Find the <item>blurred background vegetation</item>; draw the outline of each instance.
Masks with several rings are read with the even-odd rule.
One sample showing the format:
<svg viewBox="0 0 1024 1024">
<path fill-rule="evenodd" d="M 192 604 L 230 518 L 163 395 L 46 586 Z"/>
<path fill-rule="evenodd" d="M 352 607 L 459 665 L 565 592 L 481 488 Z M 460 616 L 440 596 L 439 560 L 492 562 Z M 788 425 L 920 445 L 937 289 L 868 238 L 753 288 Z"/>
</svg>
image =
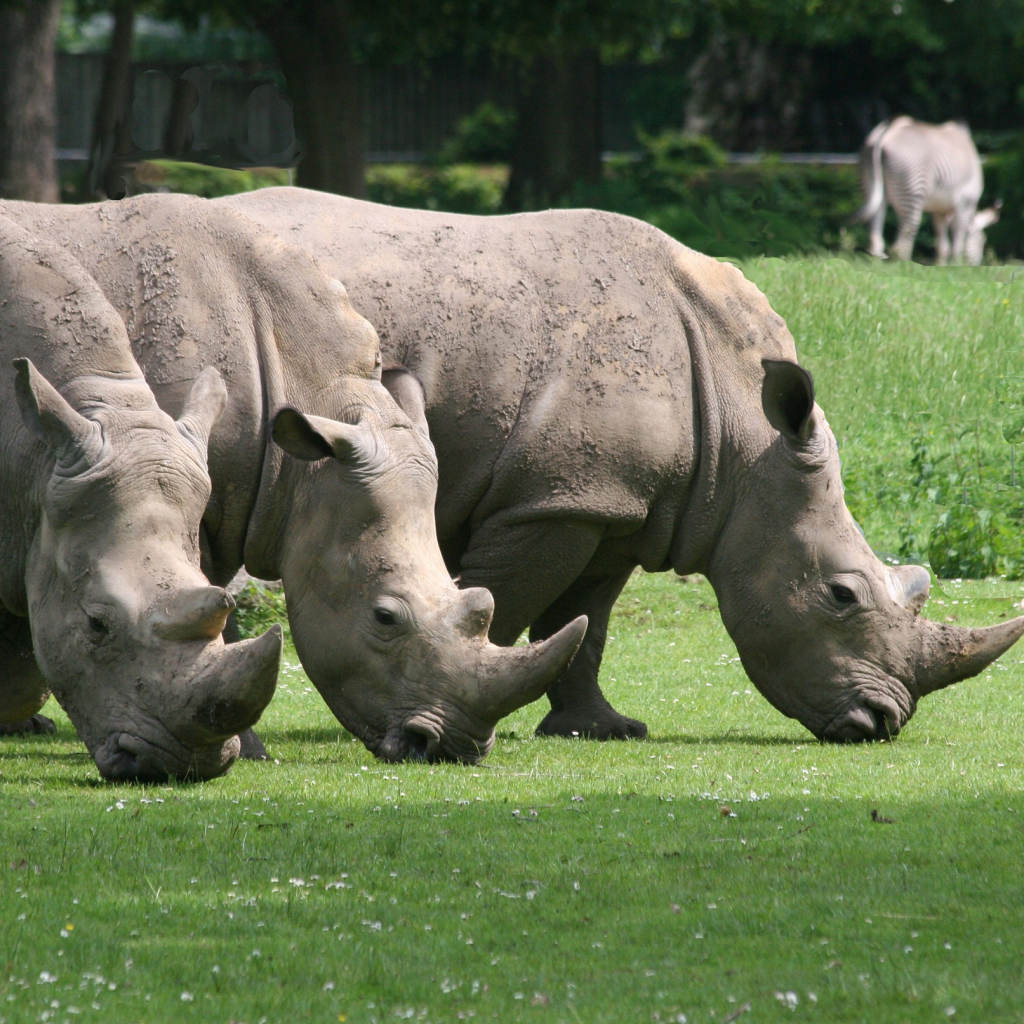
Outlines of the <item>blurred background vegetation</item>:
<svg viewBox="0 0 1024 1024">
<path fill-rule="evenodd" d="M 585 204 L 643 217 L 698 249 L 731 257 L 851 250 L 865 244 L 864 231 L 846 225 L 859 200 L 856 168 L 848 164 L 790 161 L 791 154 L 852 154 L 875 123 L 903 112 L 928 121 L 965 119 L 986 158 L 986 203 L 1003 198 L 1003 219 L 989 232 L 990 260 L 1024 256 L 1024 0 L 547 0 L 45 0 L 0 0 L 0 30 L 11 46 L 20 38 L 41 59 L 40 38 L 49 30 L 59 61 L 91 56 L 104 64 L 104 85 L 96 99 L 88 159 L 61 163 L 60 198 L 77 202 L 113 192 L 96 167 L 103 152 L 132 150 L 117 112 L 145 68 L 166 68 L 173 79 L 188 67 L 228 62 L 280 84 L 293 116 L 297 146 L 289 167 L 203 170 L 203 164 L 233 161 L 197 155 L 194 167 L 136 159 L 125 190 L 166 189 L 213 195 L 284 181 L 401 205 L 477 213 Z M 4 172 L 5 135 L 14 129 L 0 114 L 0 194 L 15 195 L 19 176 Z M 38 198 L 46 175 L 22 175 L 24 198 Z M 924 226 L 921 253 L 928 259 L 931 228 Z M 19 63 L 14 53 L 0 79 Z"/>
</svg>

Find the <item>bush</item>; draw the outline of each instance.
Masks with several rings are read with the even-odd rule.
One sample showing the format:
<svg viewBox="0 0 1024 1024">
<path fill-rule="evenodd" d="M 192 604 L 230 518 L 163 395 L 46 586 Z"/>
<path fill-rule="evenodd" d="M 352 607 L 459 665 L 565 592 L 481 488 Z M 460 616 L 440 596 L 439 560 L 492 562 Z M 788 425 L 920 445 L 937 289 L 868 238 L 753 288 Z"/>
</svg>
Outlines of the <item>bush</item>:
<svg viewBox="0 0 1024 1024">
<path fill-rule="evenodd" d="M 515 135 L 516 117 L 514 113 L 500 109 L 490 101 L 485 101 L 472 113 L 459 122 L 456 135 L 444 147 L 438 157 L 442 164 L 480 163 L 506 163 L 511 159 Z"/>
<path fill-rule="evenodd" d="M 289 171 L 282 168 L 257 168 L 241 170 L 211 167 L 192 163 L 164 160 L 154 160 L 141 162 L 134 170 L 132 191 L 161 191 L 190 194 L 208 198 L 230 195 L 262 188 L 289 184 Z"/>
<path fill-rule="evenodd" d="M 1006 150 L 989 156 L 984 167 L 985 182 L 986 186 L 982 206 L 988 206 L 997 199 L 1002 199 L 1004 205 L 999 221 L 986 231 L 987 244 L 1001 260 L 1024 258 L 1024 141 L 1020 141 Z"/>
<path fill-rule="evenodd" d="M 630 215 L 648 221 L 689 246 L 714 257 L 745 258 L 758 255 L 779 256 L 833 249 L 850 249 L 866 242 L 866 231 L 847 229 L 848 220 L 861 203 L 856 167 L 839 166 L 790 165 L 769 157 L 755 164 L 729 167 L 723 152 L 710 140 L 669 131 L 658 136 L 639 136 L 643 147 L 639 160 L 618 159 L 611 162 L 601 183 L 577 187 L 565 205 L 589 206 Z"/>
<path fill-rule="evenodd" d="M 473 214 L 492 214 L 500 210 L 507 173 L 504 167 L 480 167 L 462 164 L 444 167 L 403 164 L 382 164 L 370 166 L 367 173 L 367 194 L 371 201 L 397 206 Z"/>
<path fill-rule="evenodd" d="M 933 572 L 939 577 L 980 579 L 1002 573 L 1010 578 L 1019 578 L 1020 546 L 1019 533 L 1003 514 L 993 510 L 961 504 L 947 508 L 931 531 L 928 549 L 928 559 Z"/>
<path fill-rule="evenodd" d="M 281 625 L 287 643 L 292 643 L 288 619 L 286 598 L 283 589 L 270 587 L 261 581 L 250 580 L 245 587 L 236 597 L 236 610 L 235 615 L 241 637 L 245 639 L 259 636 L 276 623 Z"/>
</svg>

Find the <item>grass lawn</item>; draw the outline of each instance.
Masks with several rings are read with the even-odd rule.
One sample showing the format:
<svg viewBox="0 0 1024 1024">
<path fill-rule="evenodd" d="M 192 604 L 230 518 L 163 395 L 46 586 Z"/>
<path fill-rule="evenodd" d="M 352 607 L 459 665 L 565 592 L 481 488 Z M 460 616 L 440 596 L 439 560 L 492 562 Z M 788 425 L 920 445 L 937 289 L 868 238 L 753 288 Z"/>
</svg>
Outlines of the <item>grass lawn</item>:
<svg viewBox="0 0 1024 1024">
<path fill-rule="evenodd" d="M 237 765 L 226 778 L 197 786 L 105 786 L 61 713 L 57 737 L 2 741 L 0 749 L 0 1021 L 206 1022 L 590 1021 L 1024 1021 L 1024 648 L 978 678 L 928 698 L 897 742 L 855 747 L 825 747 L 768 706 L 743 675 L 705 580 L 636 574 L 615 611 L 603 680 L 617 707 L 650 723 L 650 742 L 607 745 L 532 738 L 539 705 L 504 721 L 495 750 L 482 767 L 381 765 L 341 731 L 288 652 L 281 687 L 259 730 L 276 762 Z M 1004 454 L 986 397 L 990 375 L 1024 373 L 1020 339 L 1021 300 L 1009 270 L 877 272 L 826 263 L 766 262 L 747 268 L 791 324 L 854 480 L 880 481 L 895 492 L 910 472 L 907 422 L 922 413 L 945 445 L 943 422 L 978 403 L 977 456 L 995 467 Z M 999 621 L 1024 594 L 1024 583 L 944 581 L 925 612 L 971 625 Z M 916 496 L 910 512 L 896 500 L 881 501 L 863 521 L 876 548 L 895 549 L 907 516 L 937 514 Z"/>
</svg>

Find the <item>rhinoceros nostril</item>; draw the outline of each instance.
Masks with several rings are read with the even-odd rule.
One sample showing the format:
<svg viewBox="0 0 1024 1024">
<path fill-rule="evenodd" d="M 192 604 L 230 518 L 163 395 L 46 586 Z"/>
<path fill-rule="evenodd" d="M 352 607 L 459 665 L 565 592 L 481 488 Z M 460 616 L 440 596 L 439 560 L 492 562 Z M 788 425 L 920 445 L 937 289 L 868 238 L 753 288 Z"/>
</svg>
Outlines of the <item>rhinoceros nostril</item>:
<svg viewBox="0 0 1024 1024">
<path fill-rule="evenodd" d="M 879 739 L 888 739 L 892 736 L 886 716 L 883 711 L 872 706 L 869 711 L 874 721 L 874 738 Z"/>
<path fill-rule="evenodd" d="M 108 781 L 129 781 L 138 778 L 139 772 L 139 764 L 137 756 L 133 752 L 126 749 L 120 742 L 120 736 L 115 735 L 111 737 L 96 751 L 95 760 L 103 778 Z"/>
<path fill-rule="evenodd" d="M 439 733 L 432 723 L 414 717 L 405 723 L 404 734 L 408 744 L 408 757 L 413 760 L 422 761 L 432 760 L 439 749 L 441 738 Z"/>
<path fill-rule="evenodd" d="M 862 742 L 878 738 L 878 723 L 873 710 L 862 707 L 854 707 L 840 718 L 831 723 L 825 731 L 823 738 L 831 742 Z"/>
<path fill-rule="evenodd" d="M 424 761 L 427 759 L 428 737 L 421 733 L 412 731 L 408 733 L 409 742 L 408 755 L 411 760 L 418 761 Z"/>
</svg>

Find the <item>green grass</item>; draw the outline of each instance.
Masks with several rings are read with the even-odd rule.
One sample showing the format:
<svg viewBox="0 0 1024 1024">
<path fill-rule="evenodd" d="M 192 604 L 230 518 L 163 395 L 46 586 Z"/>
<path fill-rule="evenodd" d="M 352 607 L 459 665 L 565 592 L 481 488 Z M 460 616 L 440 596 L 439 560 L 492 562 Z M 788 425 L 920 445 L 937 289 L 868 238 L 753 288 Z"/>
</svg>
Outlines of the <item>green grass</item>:
<svg viewBox="0 0 1024 1024">
<path fill-rule="evenodd" d="M 0 749 L 0 1017 L 3 1021 L 218 1022 L 519 1020 L 536 1022 L 719 1021 L 750 1005 L 737 1021 L 916 1021 L 1024 1021 L 1024 654 L 1015 650 L 979 678 L 929 697 L 897 742 L 857 747 L 825 747 L 770 707 L 744 678 L 706 581 L 636 574 L 615 611 L 602 681 L 615 706 L 650 723 L 650 742 L 606 745 L 532 738 L 541 707 L 526 708 L 503 723 L 495 750 L 482 767 L 380 765 L 338 727 L 288 651 L 281 687 L 259 730 L 276 762 L 237 765 L 226 778 L 198 786 L 105 786 L 61 713 L 57 737 L 2 741 Z M 908 421 L 925 408 L 940 421 L 985 398 L 989 374 L 1020 370 L 1020 300 L 1006 270 L 939 273 L 768 262 L 747 268 L 790 322 L 842 447 L 846 469 L 895 488 L 908 472 Z M 926 611 L 967 625 L 1000 621 L 1024 595 L 1021 582 L 944 582 Z M 880 547 L 896 545 L 904 511 L 889 503 L 865 517 L 869 540 Z M 983 456 L 997 461 L 997 442 L 985 433 Z"/>
<path fill-rule="evenodd" d="M 1010 445 L 1003 439 L 1002 428 L 1020 420 L 1024 394 L 1024 267 L 940 268 L 880 263 L 866 259 L 805 261 L 769 259 L 746 263 L 742 267 L 786 320 L 796 340 L 801 362 L 814 373 L 819 400 L 839 441 L 848 503 L 874 547 L 920 561 L 927 557 L 929 535 L 943 508 L 966 498 L 970 505 L 997 509 L 1020 522 L 1024 466 L 1018 467 L 1011 487 Z"/>
</svg>

